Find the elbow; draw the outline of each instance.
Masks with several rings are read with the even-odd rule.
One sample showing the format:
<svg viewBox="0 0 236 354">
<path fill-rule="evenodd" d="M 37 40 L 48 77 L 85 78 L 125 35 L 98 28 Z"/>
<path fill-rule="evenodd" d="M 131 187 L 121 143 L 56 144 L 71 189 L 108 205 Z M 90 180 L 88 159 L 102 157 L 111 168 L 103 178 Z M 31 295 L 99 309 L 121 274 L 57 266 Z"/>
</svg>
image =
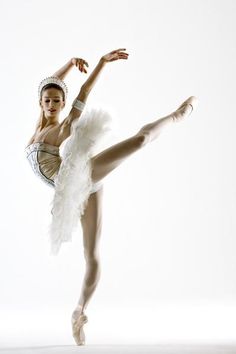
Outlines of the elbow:
<svg viewBox="0 0 236 354">
<path fill-rule="evenodd" d="M 81 86 L 81 91 L 85 93 L 85 94 L 89 94 L 90 90 L 88 86 L 87 84 L 86 86 L 86 83 Z"/>
<path fill-rule="evenodd" d="M 89 94 L 89 91 L 85 88 L 87 87 L 81 86 L 80 91 L 78 97 L 78 99 L 82 101 L 83 102 L 85 102 Z"/>
</svg>

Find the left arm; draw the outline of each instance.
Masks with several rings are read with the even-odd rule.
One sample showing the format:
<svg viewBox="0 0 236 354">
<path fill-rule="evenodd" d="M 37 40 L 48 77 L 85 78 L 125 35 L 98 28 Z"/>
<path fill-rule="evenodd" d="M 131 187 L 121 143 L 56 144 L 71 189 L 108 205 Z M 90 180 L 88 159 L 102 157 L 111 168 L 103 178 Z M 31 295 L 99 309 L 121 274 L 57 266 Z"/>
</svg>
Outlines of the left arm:
<svg viewBox="0 0 236 354">
<path fill-rule="evenodd" d="M 73 61 L 74 58 L 73 58 L 69 60 L 65 65 L 55 72 L 52 76 L 55 76 L 62 80 L 63 80 L 65 76 L 66 76 L 73 66 L 74 66 Z"/>
</svg>

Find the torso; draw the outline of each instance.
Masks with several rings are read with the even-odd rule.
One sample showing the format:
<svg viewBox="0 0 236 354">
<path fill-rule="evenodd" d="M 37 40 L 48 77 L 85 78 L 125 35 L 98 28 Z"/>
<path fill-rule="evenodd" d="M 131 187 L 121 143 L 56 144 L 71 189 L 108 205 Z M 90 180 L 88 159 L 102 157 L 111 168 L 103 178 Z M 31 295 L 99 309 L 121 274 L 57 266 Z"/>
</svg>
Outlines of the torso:
<svg viewBox="0 0 236 354">
<path fill-rule="evenodd" d="M 61 123 L 56 124 L 58 125 L 50 126 L 40 129 L 40 128 L 36 130 L 34 134 L 31 138 L 27 145 L 28 146 L 33 143 L 40 142 L 44 142 L 44 143 L 59 147 L 62 143 L 64 140 L 68 138 L 70 134 L 69 127 L 65 128 L 66 127 L 63 128 Z"/>
</svg>

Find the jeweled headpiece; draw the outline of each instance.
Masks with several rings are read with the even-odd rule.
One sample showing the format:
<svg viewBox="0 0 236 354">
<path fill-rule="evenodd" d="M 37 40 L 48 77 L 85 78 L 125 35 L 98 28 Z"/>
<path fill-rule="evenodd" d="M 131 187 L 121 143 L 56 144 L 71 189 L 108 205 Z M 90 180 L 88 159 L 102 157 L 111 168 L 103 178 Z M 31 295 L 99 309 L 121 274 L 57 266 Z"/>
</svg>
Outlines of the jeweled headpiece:
<svg viewBox="0 0 236 354">
<path fill-rule="evenodd" d="M 40 100 L 41 90 L 42 90 L 44 86 L 51 83 L 56 84 L 61 87 L 63 91 L 65 96 L 65 100 L 66 100 L 68 92 L 67 86 L 66 86 L 65 82 L 60 79 L 59 78 L 54 76 L 50 76 L 41 81 L 38 88 L 38 95 Z"/>
</svg>

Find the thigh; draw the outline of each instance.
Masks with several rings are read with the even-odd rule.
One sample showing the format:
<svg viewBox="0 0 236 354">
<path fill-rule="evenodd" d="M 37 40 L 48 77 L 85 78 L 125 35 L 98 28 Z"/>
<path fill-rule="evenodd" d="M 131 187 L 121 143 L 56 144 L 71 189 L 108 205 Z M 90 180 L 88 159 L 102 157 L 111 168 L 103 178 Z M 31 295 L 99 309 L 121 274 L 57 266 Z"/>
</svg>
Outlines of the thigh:
<svg viewBox="0 0 236 354">
<path fill-rule="evenodd" d="M 90 195 L 84 213 L 81 217 L 81 223 L 83 231 L 83 236 L 84 252 L 86 257 L 92 257 L 96 256 L 96 252 L 98 251 L 98 245 L 100 237 L 102 226 L 102 208 L 103 190 L 103 186 L 98 191 Z"/>
<path fill-rule="evenodd" d="M 96 155 L 91 158 L 92 174 L 92 179 L 94 182 L 98 182 L 106 176 L 113 170 L 117 167 L 129 156 L 144 146 L 147 139 L 145 134 L 141 133 L 135 135 L 118 143 L 113 145 Z"/>
</svg>

